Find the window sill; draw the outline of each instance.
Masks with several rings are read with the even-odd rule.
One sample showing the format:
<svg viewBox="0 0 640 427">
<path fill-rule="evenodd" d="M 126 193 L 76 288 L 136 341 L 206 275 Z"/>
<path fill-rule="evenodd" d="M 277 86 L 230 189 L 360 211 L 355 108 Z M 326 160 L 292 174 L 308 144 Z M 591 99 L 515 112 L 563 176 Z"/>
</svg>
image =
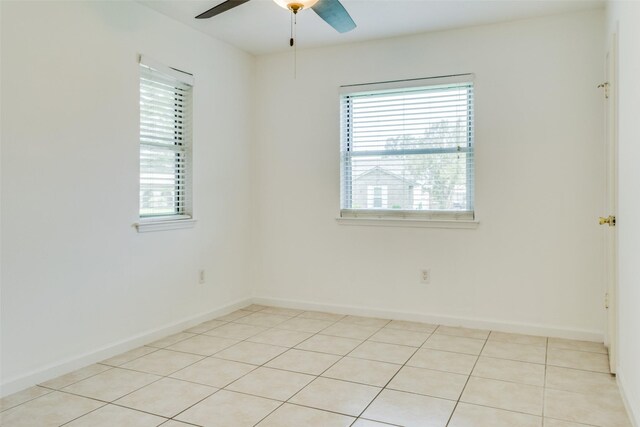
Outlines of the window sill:
<svg viewBox="0 0 640 427">
<path fill-rule="evenodd" d="M 390 217 L 386 218 L 357 218 L 339 217 L 335 219 L 339 225 L 362 226 L 402 227 L 427 228 L 469 229 L 476 229 L 479 224 L 479 220 L 457 220 L 423 219 L 416 219 L 394 218 Z"/>
<path fill-rule="evenodd" d="M 160 219 L 142 220 L 134 225 L 139 233 L 161 231 L 179 229 L 193 228 L 195 226 L 196 220 L 191 218 L 186 218 L 184 219 Z"/>
</svg>

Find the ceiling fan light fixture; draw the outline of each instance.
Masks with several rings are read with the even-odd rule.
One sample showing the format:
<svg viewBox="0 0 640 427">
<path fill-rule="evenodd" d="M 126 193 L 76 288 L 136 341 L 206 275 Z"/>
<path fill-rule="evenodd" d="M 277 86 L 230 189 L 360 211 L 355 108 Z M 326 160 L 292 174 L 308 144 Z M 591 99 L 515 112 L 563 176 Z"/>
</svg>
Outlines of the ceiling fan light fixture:
<svg viewBox="0 0 640 427">
<path fill-rule="evenodd" d="M 287 0 L 274 0 L 274 2 L 284 9 L 290 10 L 296 13 L 300 10 L 312 7 L 319 0 L 293 0 L 295 1 Z"/>
</svg>

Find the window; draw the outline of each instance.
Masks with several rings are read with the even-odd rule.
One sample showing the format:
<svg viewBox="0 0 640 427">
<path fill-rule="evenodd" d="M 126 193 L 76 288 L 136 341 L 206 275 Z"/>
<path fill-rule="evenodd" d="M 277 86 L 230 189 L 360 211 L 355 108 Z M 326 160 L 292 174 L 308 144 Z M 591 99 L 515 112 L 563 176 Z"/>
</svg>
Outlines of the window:
<svg viewBox="0 0 640 427">
<path fill-rule="evenodd" d="M 386 207 L 387 195 L 387 186 L 368 186 L 368 195 L 369 195 L 367 203 L 367 208 L 381 208 Z"/>
<path fill-rule="evenodd" d="M 190 219 L 192 215 L 191 195 L 192 97 L 192 76 L 157 63 L 145 57 L 140 58 L 140 147 L 139 214 L 141 221 L 176 220 Z"/>
<path fill-rule="evenodd" d="M 383 218 L 392 217 L 420 219 L 474 220 L 474 166 L 473 83 L 470 74 L 452 77 L 425 79 L 343 87 L 341 97 L 341 217 Z"/>
</svg>

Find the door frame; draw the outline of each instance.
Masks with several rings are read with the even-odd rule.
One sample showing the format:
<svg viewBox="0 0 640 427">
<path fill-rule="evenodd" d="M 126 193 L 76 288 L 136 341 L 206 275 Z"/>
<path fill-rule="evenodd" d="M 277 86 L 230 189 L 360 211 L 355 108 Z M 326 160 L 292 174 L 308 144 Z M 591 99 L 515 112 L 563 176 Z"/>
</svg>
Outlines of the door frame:
<svg viewBox="0 0 640 427">
<path fill-rule="evenodd" d="M 617 82 L 618 62 L 618 31 L 611 34 L 605 59 L 605 71 L 606 81 L 604 89 L 605 93 L 605 201 L 605 216 L 612 215 L 616 218 L 618 210 L 618 98 Z M 610 371 L 615 375 L 617 366 L 618 342 L 618 306 L 617 302 L 618 288 L 618 253 L 617 249 L 618 235 L 618 225 L 608 227 L 604 230 L 605 236 L 605 256 L 606 292 L 605 296 L 606 320 L 605 344 L 608 348 Z"/>
</svg>

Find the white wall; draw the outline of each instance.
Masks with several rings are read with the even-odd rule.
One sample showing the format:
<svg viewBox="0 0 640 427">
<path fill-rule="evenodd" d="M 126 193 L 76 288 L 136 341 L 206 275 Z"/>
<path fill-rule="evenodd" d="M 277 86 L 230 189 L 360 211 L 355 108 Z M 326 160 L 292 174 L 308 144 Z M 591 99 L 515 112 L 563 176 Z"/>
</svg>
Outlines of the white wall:
<svg viewBox="0 0 640 427">
<path fill-rule="evenodd" d="M 2 2 L 1 40 L 2 68 L 2 177 L 2 319 L 2 394 L 132 345 L 157 331 L 245 300 L 251 293 L 246 261 L 249 256 L 250 174 L 249 166 L 250 120 L 254 58 L 133 2 Z M 194 73 L 196 81 L 194 96 L 194 207 L 198 223 L 194 229 L 138 234 L 132 226 L 138 217 L 138 52 L 164 63 Z M 198 269 L 206 269 L 207 284 L 198 285 Z"/>
<path fill-rule="evenodd" d="M 619 202 L 617 220 L 619 245 L 618 249 L 619 261 L 619 322 L 619 331 L 618 379 L 630 413 L 636 426 L 640 426 L 640 266 L 638 262 L 640 256 L 640 225 L 637 220 L 640 216 L 640 197 L 638 193 L 638 183 L 640 183 L 640 124 L 638 120 L 640 113 L 640 58 L 638 51 L 640 40 L 640 3 L 629 1 L 616 1 L 608 4 L 607 18 L 609 35 L 618 30 L 618 133 L 619 155 Z"/>
<path fill-rule="evenodd" d="M 603 239 L 596 221 L 601 212 L 603 195 L 603 112 L 601 94 L 595 87 L 603 80 L 603 12 L 599 10 L 581 13 L 298 52 L 298 75 L 294 80 L 292 52 L 257 58 L 257 141 L 254 154 L 258 258 L 255 274 L 256 295 L 266 302 L 337 308 L 462 324 L 601 340 L 604 327 L 603 304 Z M 454 74 L 476 73 L 476 212 L 481 224 L 474 230 L 348 226 L 336 223 L 339 207 L 339 152 L 338 89 L 340 85 Z M 418 270 L 430 266 L 433 284 L 420 286 Z"/>
<path fill-rule="evenodd" d="M 1 222 L 2 244 L 1 359 L 2 395 L 134 342 L 156 331 L 244 300 L 252 290 L 266 301 L 313 305 L 508 329 L 591 338 L 602 336 L 603 244 L 595 219 L 602 213 L 602 101 L 595 86 L 602 81 L 603 14 L 597 11 L 381 41 L 298 52 L 298 78 L 294 80 L 291 53 L 255 59 L 132 2 L 1 2 Z M 477 211 L 481 225 L 473 230 L 344 226 L 336 224 L 339 204 L 338 85 L 466 72 L 476 73 Z M 137 218 L 138 81 L 136 53 L 144 53 L 162 62 L 195 73 L 195 211 L 199 221 L 195 229 L 139 234 L 131 227 Z M 433 286 L 418 285 L 418 269 L 431 267 Z M 207 285 L 197 285 L 197 270 L 207 269 Z"/>
<path fill-rule="evenodd" d="M 2 226 L 1 228 L 2 220 L 2 202 L 1 191 L 0 194 L 0 321 L 2 317 L 2 264 L 1 260 L 2 256 Z M 2 134 L 1 130 L 2 126 L 2 103 L 0 100 L 0 191 L 2 187 L 2 154 Z M 1 325 L 0 327 L 0 377 L 1 377 L 3 362 L 3 347 Z M 2 56 L 0 53 L 0 97 L 1 99 L 3 82 L 2 77 Z M 2 21 L 2 15 L 3 8 L 0 3 L 0 24 Z M 0 52 L 1 54 L 2 42 L 2 32 L 0 29 Z M 0 395 L 2 395 L 2 387 L 0 386 Z M 0 379 L 0 384 L 3 382 Z"/>
</svg>

